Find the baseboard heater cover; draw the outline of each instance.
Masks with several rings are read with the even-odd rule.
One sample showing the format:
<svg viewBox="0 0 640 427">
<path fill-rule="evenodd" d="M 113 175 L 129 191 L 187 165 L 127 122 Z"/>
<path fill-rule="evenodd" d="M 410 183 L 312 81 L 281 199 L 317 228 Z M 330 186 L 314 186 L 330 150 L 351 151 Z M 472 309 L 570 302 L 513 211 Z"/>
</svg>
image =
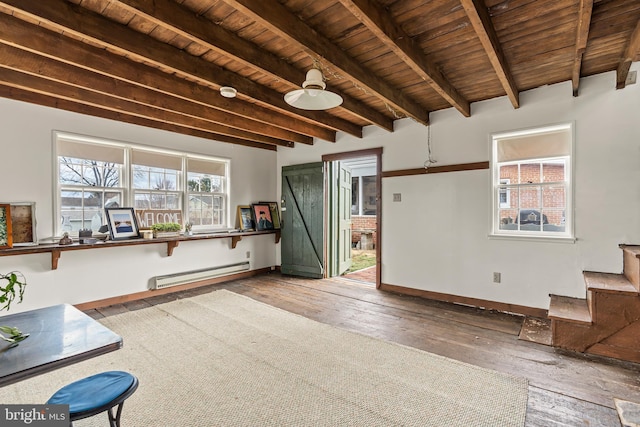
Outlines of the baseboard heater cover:
<svg viewBox="0 0 640 427">
<path fill-rule="evenodd" d="M 154 277 L 151 281 L 151 285 L 150 289 L 155 290 L 205 280 L 249 270 L 250 268 L 250 263 L 247 261 L 244 262 L 209 268 L 190 271 Z"/>
</svg>

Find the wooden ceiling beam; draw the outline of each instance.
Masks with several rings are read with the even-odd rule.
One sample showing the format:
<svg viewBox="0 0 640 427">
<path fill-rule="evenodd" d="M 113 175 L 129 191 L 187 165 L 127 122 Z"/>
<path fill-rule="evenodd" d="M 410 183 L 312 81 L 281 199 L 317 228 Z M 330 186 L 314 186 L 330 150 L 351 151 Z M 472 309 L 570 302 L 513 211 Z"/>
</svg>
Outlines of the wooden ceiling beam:
<svg viewBox="0 0 640 427">
<path fill-rule="evenodd" d="M 118 98 L 132 104 L 137 104 L 141 106 L 141 110 L 146 111 L 145 106 L 201 120 L 218 128 L 206 129 L 231 136 L 259 141 L 264 137 L 262 142 L 273 143 L 278 140 L 312 144 L 312 139 L 286 130 L 257 122 L 251 121 L 210 108 L 178 98 L 158 97 L 157 92 L 110 77 L 103 76 L 93 72 L 65 64 L 42 56 L 0 43 L 0 66 L 37 76 L 41 75 L 50 80 L 109 96 L 108 100 Z M 239 122 L 247 123 L 247 127 L 241 128 Z M 116 106 L 119 101 L 112 101 Z M 245 129 L 255 129 L 250 131 Z"/>
<path fill-rule="evenodd" d="M 80 114 L 96 117 L 152 128 L 163 130 L 175 133 L 193 136 L 204 139 L 250 147 L 264 149 L 274 151 L 278 149 L 276 145 L 254 142 L 199 130 L 144 118 L 78 103 L 71 100 L 67 100 L 5 85 L 0 80 L 0 97 L 11 99 L 52 108 L 60 109 Z"/>
<path fill-rule="evenodd" d="M 466 117 L 470 117 L 470 105 L 447 80 L 437 66 L 429 61 L 422 50 L 413 42 L 412 38 L 401 29 L 391 18 L 389 12 L 375 3 L 367 0 L 338 0 L 346 8 L 357 18 L 367 26 L 375 35 L 380 40 L 409 66 L 442 97 Z"/>
<path fill-rule="evenodd" d="M 211 21 L 170 0 L 116 0 L 120 6 L 154 23 L 162 28 L 166 28 L 194 42 L 226 56 L 232 57 L 246 66 L 257 69 L 279 81 L 285 81 L 298 88 L 305 79 L 306 70 L 301 71 L 274 55 L 218 25 L 212 25 Z M 340 95 L 344 101 L 341 107 L 362 119 L 389 131 L 393 131 L 393 120 L 367 106 L 333 87 L 332 90 Z"/>
<path fill-rule="evenodd" d="M 205 108 L 212 107 L 221 112 L 229 111 L 234 115 L 221 116 L 224 120 L 224 124 L 246 130 L 248 126 L 260 128 L 262 124 L 255 121 L 283 129 L 289 129 L 306 137 L 300 137 L 292 134 L 290 139 L 295 142 L 311 144 L 311 137 L 331 138 L 336 136 L 334 132 L 322 127 L 317 127 L 305 122 L 292 122 L 292 118 L 239 99 L 228 99 L 223 97 L 215 90 L 177 77 L 81 42 L 28 23 L 8 15 L 0 14 L 0 42 L 110 77 L 116 78 L 147 89 L 156 91 L 155 98 L 159 100 L 158 93 L 177 97 L 182 101 L 190 101 Z M 241 117 L 249 120 L 240 120 Z"/>
<path fill-rule="evenodd" d="M 150 63 L 183 76 L 187 76 L 205 85 L 213 85 L 217 88 L 224 85 L 232 86 L 238 90 L 239 95 L 252 99 L 267 108 L 274 109 L 295 119 L 304 120 L 361 138 L 363 128 L 322 111 L 309 111 L 294 109 L 287 104 L 279 92 L 258 84 L 205 60 L 161 42 L 64 0 L 48 0 L 44 2 L 25 2 L 21 0 L 1 0 L 0 5 L 17 14 L 25 14 L 31 19 L 43 21 L 57 30 L 69 33 L 142 62 Z"/>
<path fill-rule="evenodd" d="M 294 43 L 302 49 L 312 58 L 322 63 L 328 62 L 347 78 L 352 80 L 355 84 L 363 88 L 370 94 L 376 96 L 385 102 L 388 106 L 398 110 L 403 114 L 423 124 L 428 125 L 429 119 L 429 114 L 424 108 L 409 98 L 403 93 L 369 71 L 345 52 L 286 9 L 280 2 L 266 2 L 262 0 L 222 0 L 227 4 L 289 42 Z"/>
<path fill-rule="evenodd" d="M 135 103 L 135 102 L 50 79 L 11 68 L 0 64 L 0 81 L 9 86 L 91 106 L 103 109 L 182 126 L 250 141 L 259 142 L 286 147 L 293 147 L 292 142 L 264 136 L 219 125 L 200 119 L 173 112 Z"/>
<path fill-rule="evenodd" d="M 572 86 L 573 96 L 577 97 L 579 93 L 579 88 L 583 56 L 587 46 L 589 32 L 593 8 L 593 0 L 580 0 L 576 38 L 575 51 L 572 72 Z"/>
<path fill-rule="evenodd" d="M 484 4 L 484 0 L 460 0 L 461 3 L 472 25 L 506 94 L 511 102 L 514 108 L 519 108 L 519 92 L 503 52 L 487 8 Z"/>
<path fill-rule="evenodd" d="M 628 43 L 623 56 L 617 68 L 616 85 L 616 89 L 623 89 L 626 85 L 627 76 L 628 76 L 630 68 L 632 62 L 640 57 L 640 19 L 639 19 Z"/>
<path fill-rule="evenodd" d="M 158 121 L 104 109 L 79 103 L 71 100 L 67 100 L 5 85 L 0 80 L 0 97 L 11 99 L 52 108 L 60 109 L 80 114 L 96 117 L 152 128 L 163 130 L 175 133 L 193 136 L 204 139 L 250 147 L 264 149 L 273 151 L 278 149 L 276 145 L 254 142 L 199 130 L 167 123 L 162 121 Z"/>
</svg>

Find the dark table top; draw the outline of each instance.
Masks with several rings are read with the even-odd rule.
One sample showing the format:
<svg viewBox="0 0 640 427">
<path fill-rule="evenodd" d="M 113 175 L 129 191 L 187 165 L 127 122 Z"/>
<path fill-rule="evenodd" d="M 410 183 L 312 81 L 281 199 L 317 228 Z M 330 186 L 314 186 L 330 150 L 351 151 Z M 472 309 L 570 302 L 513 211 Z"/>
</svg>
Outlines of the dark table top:
<svg viewBox="0 0 640 427">
<path fill-rule="evenodd" d="M 9 348 L 9 343 L 0 340 L 0 387 L 116 350 L 122 347 L 122 338 L 118 335 L 71 305 L 63 304 L 0 317 L 0 325 L 14 327 L 31 335 L 16 347 Z"/>
</svg>

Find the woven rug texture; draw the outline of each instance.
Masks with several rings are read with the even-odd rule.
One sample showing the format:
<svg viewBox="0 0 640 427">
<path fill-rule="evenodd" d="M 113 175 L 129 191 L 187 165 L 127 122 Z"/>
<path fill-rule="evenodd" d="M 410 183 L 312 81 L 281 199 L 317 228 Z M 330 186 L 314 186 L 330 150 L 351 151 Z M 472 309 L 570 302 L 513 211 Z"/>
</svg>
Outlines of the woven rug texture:
<svg viewBox="0 0 640 427">
<path fill-rule="evenodd" d="M 43 403 L 59 388 L 77 379 L 105 370 L 124 370 L 136 375 L 141 383 L 138 389 L 124 404 L 122 427 L 273 426 L 482 426 L 492 427 L 524 425 L 528 394 L 527 380 L 474 366 L 412 348 L 328 326 L 225 290 L 218 291 L 100 319 L 102 323 L 123 337 L 125 346 L 120 350 L 0 389 L 0 403 Z M 106 413 L 73 423 L 77 427 L 108 426 Z"/>
</svg>

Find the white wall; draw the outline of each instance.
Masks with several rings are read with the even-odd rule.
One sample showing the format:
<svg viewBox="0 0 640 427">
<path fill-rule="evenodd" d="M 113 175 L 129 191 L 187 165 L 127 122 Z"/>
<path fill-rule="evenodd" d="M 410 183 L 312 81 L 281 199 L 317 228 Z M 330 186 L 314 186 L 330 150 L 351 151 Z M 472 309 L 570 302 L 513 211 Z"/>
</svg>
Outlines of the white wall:
<svg viewBox="0 0 640 427">
<path fill-rule="evenodd" d="M 276 200 L 276 152 L 233 145 L 102 119 L 0 98 L 0 141 L 2 172 L 0 179 L 0 203 L 32 201 L 36 202 L 37 234 L 40 239 L 51 237 L 53 228 L 52 143 L 52 132 L 56 130 L 134 143 L 175 149 L 187 152 L 214 155 L 231 159 L 231 219 L 235 221 L 237 205 L 266 200 Z M 256 269 L 276 265 L 274 235 L 244 237 L 234 250 L 230 250 L 230 239 L 181 242 L 171 257 L 167 257 L 167 244 L 158 244 L 63 252 L 57 270 L 51 270 L 51 257 L 50 253 L 0 257 L 0 273 L 19 270 L 27 277 L 28 285 L 23 304 L 12 306 L 11 313 L 64 302 L 74 304 L 138 292 L 147 290 L 149 280 L 154 276 L 244 261 L 247 250 L 251 252 L 251 268 Z"/>
<path fill-rule="evenodd" d="M 547 86 L 521 93 L 521 107 L 515 110 L 506 97 L 472 104 L 472 117 L 466 119 L 455 109 L 433 112 L 431 116 L 433 158 L 441 165 L 486 161 L 490 159 L 490 133 L 570 121 L 575 122 L 575 243 L 539 242 L 489 239 L 490 213 L 490 172 L 486 170 L 387 178 L 382 181 L 382 283 L 534 307 L 548 308 L 549 293 L 580 297 L 586 296 L 581 271 L 586 270 L 620 273 L 622 269 L 621 243 L 640 243 L 640 85 L 633 85 L 621 90 L 615 90 L 615 72 L 582 79 L 579 97 L 572 97 L 571 82 Z M 278 167 L 321 160 L 323 154 L 383 147 L 382 171 L 422 167 L 427 157 L 427 128 L 408 119 L 396 121 L 393 134 L 372 126 L 366 129 L 362 140 L 341 133 L 336 143 L 318 142 L 313 146 L 299 146 L 278 152 Z M 502 284 L 493 284 L 492 272 L 502 272 Z M 392 202 L 392 193 L 402 193 L 402 202 Z M 636 62 L 631 70 L 640 68 Z"/>
</svg>

